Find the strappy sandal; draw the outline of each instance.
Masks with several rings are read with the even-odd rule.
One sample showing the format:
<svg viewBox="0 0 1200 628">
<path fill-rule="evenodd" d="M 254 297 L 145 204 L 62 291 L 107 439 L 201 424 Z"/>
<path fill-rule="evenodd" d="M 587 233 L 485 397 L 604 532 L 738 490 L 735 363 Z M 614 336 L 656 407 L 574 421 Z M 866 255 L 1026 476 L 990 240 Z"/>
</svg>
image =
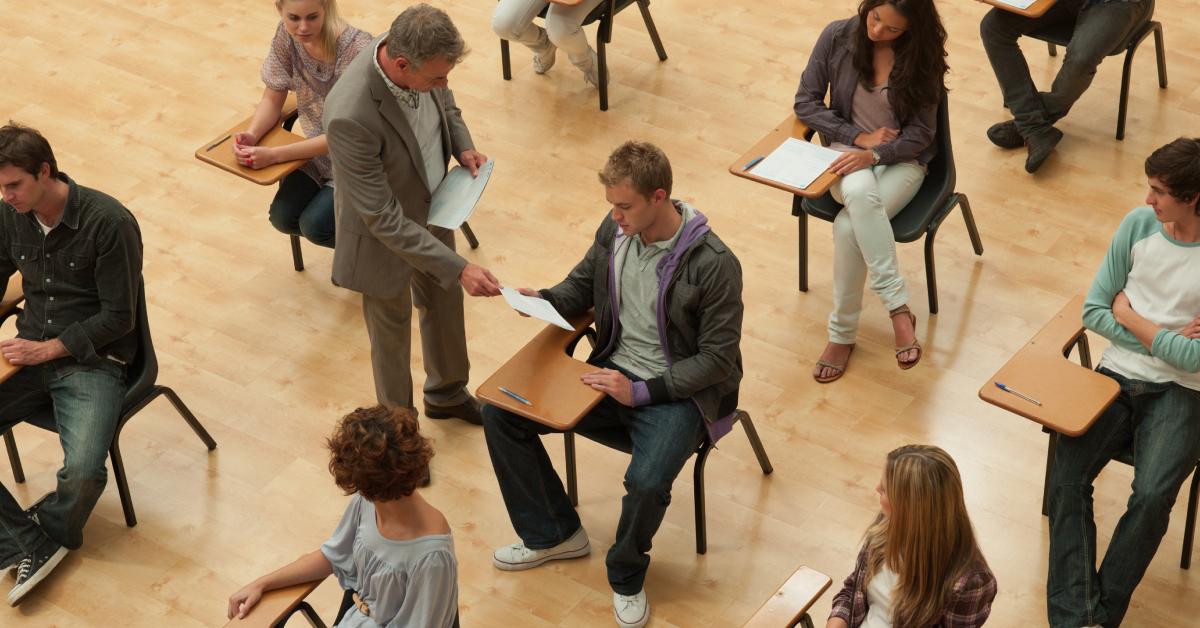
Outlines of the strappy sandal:
<svg viewBox="0 0 1200 628">
<path fill-rule="evenodd" d="M 834 371 L 834 375 L 823 378 L 814 373 L 813 378 L 817 383 L 826 384 L 835 381 L 841 377 L 845 371 L 855 346 L 854 344 L 849 344 L 850 352 L 847 356 L 846 360 L 840 364 L 836 364 L 821 360 L 817 360 L 816 366 L 830 369 Z"/>
<path fill-rule="evenodd" d="M 902 370 L 907 370 L 912 368 L 918 364 L 921 359 L 923 352 L 921 345 L 915 336 L 916 318 L 906 304 L 890 312 L 889 316 L 893 318 L 904 313 L 908 315 L 914 328 L 914 339 L 911 344 L 895 349 L 898 367 Z M 917 352 L 916 358 L 909 361 L 904 361 L 900 360 L 900 355 L 913 350 Z"/>
</svg>

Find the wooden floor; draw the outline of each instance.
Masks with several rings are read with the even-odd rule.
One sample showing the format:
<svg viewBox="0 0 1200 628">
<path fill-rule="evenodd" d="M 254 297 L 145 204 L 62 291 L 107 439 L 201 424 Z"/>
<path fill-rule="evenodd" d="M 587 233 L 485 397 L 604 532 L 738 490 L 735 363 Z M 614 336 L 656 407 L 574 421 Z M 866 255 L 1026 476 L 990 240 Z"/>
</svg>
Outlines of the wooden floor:
<svg viewBox="0 0 1200 628">
<path fill-rule="evenodd" d="M 851 14 L 852 2 L 660 0 L 652 5 L 670 60 L 659 64 L 635 10 L 619 15 L 611 49 L 611 109 L 605 114 L 565 57 L 546 77 L 532 74 L 527 50 L 514 46 L 514 80 L 501 80 L 497 39 L 489 30 L 492 1 L 442 1 L 474 49 L 451 79 L 479 148 L 497 160 L 497 172 L 472 223 L 483 244 L 465 257 L 491 269 L 506 285 L 540 287 L 559 280 L 582 253 L 607 206 L 595 173 L 613 147 L 631 137 L 663 146 L 674 163 L 677 196 L 695 203 L 741 259 L 746 279 L 742 403 L 757 425 L 777 471 L 764 478 L 742 433 L 730 435 L 707 463 L 709 554 L 694 554 L 691 473 L 683 473 L 656 543 L 647 583 L 656 626 L 738 626 L 800 564 L 843 579 L 877 506 L 874 491 L 885 452 L 906 442 L 935 443 L 950 451 L 962 469 L 971 515 L 1000 587 L 989 626 L 1044 626 L 1047 525 L 1039 510 L 1046 438 L 1034 425 L 978 401 L 977 387 L 1073 295 L 1086 290 L 1121 217 L 1145 197 L 1142 161 L 1153 148 L 1200 128 L 1200 2 L 1160 2 L 1157 18 L 1165 25 L 1171 88 L 1158 90 L 1149 41 L 1135 59 L 1127 139 L 1113 140 L 1122 60 L 1111 57 L 1067 120 L 1059 150 L 1034 178 L 1023 173 L 1023 152 L 1003 152 L 986 142 L 984 130 L 1005 115 L 977 33 L 985 6 L 963 0 L 939 2 L 950 35 L 951 101 L 959 191 L 970 196 L 986 250 L 974 257 L 960 216 L 949 217 L 937 240 L 941 314 L 928 316 L 920 245 L 898 247 L 926 355 L 918 369 L 896 369 L 889 324 L 879 303 L 869 298 L 857 352 L 843 381 L 820 387 L 809 378 L 831 304 L 829 227 L 818 221 L 811 230 L 811 291 L 796 291 L 796 229 L 788 195 L 726 174 L 728 164 L 786 113 L 814 38 L 828 21 Z M 265 211 L 273 193 L 194 161 L 194 147 L 250 113 L 261 91 L 259 67 L 277 20 L 269 1 L 69 0 L 46 4 L 5 1 L 0 52 L 5 67 L 0 112 L 46 133 L 65 172 L 124 201 L 140 219 L 145 245 L 145 276 L 162 383 L 175 387 L 220 443 L 210 454 L 163 401 L 142 412 L 125 430 L 123 448 L 140 524 L 126 529 L 111 481 L 88 524 L 85 543 L 19 609 L 0 608 L 3 626 L 210 626 L 224 623 L 225 598 L 245 582 L 319 544 L 334 527 L 346 501 L 331 484 L 321 443 L 339 415 L 374 401 L 368 350 L 357 295 L 330 285 L 330 252 L 306 245 L 307 270 L 293 272 L 286 239 L 269 227 Z M 588 442 L 581 443 L 581 515 L 597 551 L 591 557 L 514 575 L 492 569 L 491 548 L 514 540 L 478 427 L 429 421 L 424 427 L 436 440 L 435 481 L 425 494 L 453 523 L 460 569 L 462 618 L 466 626 L 612 626 L 603 556 L 614 536 L 626 457 Z M 1128 626 L 1191 626 L 1200 612 L 1200 569 L 1178 569 L 1184 511 L 1181 501 L 1160 551 L 1133 600 Z M 469 299 L 466 312 L 475 387 L 540 328 L 495 300 Z M 17 487 L 6 469 L 0 479 L 25 504 L 52 488 L 62 449 L 50 434 L 18 427 L 28 482 Z M 1130 469 L 1115 464 L 1096 484 L 1097 521 L 1103 549 L 1129 494 Z M 405 4 L 345 0 L 342 8 L 353 24 L 378 34 Z M 1032 41 L 1025 46 L 1036 82 L 1047 86 L 1060 62 Z M 331 617 L 339 594 L 329 582 L 314 595 L 318 609 Z M 820 625 L 829 609 L 831 592 L 814 607 Z M 550 438 L 551 455 L 561 460 L 561 439 Z"/>
</svg>

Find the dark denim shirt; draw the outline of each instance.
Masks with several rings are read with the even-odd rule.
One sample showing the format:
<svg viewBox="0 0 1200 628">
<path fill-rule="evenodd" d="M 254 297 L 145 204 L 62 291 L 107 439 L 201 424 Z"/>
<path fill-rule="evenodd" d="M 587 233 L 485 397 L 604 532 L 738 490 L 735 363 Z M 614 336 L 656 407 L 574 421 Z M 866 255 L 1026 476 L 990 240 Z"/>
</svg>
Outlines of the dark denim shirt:
<svg viewBox="0 0 1200 628">
<path fill-rule="evenodd" d="M 13 272 L 21 271 L 25 303 L 17 324 L 19 338 L 39 341 L 59 338 L 74 360 L 83 364 L 96 364 L 106 358 L 128 364 L 133 358 L 138 344 L 134 329 L 142 266 L 142 245 L 140 231 L 135 218 L 120 202 L 98 191 L 78 185 L 63 172 L 58 177 L 69 184 L 68 199 L 59 224 L 46 235 L 42 230 L 33 211 L 21 215 L 10 205 L 0 200 L 0 286 L 6 285 Z"/>
</svg>

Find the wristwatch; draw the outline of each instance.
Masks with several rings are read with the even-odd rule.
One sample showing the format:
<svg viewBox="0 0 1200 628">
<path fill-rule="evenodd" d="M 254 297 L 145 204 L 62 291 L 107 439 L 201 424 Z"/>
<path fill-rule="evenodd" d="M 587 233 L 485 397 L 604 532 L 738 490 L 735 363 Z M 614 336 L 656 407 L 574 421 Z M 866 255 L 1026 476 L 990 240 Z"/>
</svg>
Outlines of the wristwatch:
<svg viewBox="0 0 1200 628">
<path fill-rule="evenodd" d="M 873 149 L 871 152 L 872 156 L 872 165 L 878 165 L 880 161 L 881 157 L 877 151 Z"/>
</svg>

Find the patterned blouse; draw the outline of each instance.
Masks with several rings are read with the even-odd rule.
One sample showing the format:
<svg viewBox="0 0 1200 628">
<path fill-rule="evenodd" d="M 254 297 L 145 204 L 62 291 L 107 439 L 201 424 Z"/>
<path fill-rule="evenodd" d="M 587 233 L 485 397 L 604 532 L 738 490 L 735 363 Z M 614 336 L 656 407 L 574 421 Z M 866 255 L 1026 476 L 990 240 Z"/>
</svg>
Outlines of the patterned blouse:
<svg viewBox="0 0 1200 628">
<path fill-rule="evenodd" d="M 295 41 L 286 31 L 281 20 L 261 69 L 261 77 L 267 88 L 282 91 L 292 91 L 296 93 L 300 121 L 307 139 L 323 135 L 322 119 L 324 100 L 337 80 L 361 50 L 368 46 L 373 37 L 368 33 L 348 25 L 337 41 L 337 50 L 334 62 L 329 64 L 317 60 L 310 56 L 301 44 Z M 300 169 L 320 184 L 327 184 L 332 178 L 331 164 L 327 154 L 312 159 Z"/>
</svg>

